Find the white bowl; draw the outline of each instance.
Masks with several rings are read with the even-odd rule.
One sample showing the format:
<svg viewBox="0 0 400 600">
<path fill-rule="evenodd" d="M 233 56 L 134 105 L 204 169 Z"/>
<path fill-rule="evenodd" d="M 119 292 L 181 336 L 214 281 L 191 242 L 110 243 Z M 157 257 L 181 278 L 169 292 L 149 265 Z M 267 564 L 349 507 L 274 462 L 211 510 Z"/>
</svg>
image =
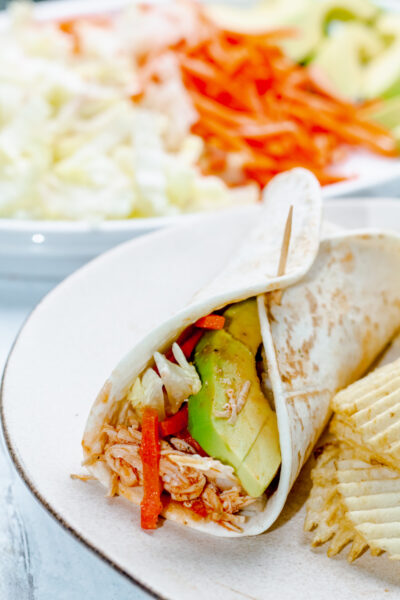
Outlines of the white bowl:
<svg viewBox="0 0 400 600">
<path fill-rule="evenodd" d="M 0 277 L 12 277 L 59 280 L 69 274 L 89 260 L 117 244 L 163 227 L 184 223 L 194 218 L 198 220 L 199 214 L 170 217 L 163 217 L 129 220 L 119 220 L 95 223 L 66 221 L 41 221 L 6 219 L 0 219 Z M 356 151 L 340 168 L 341 173 L 357 176 L 350 180 L 323 187 L 323 196 L 329 198 L 352 194 L 384 183 L 400 177 L 400 160 L 376 156 L 363 151 Z M 76 15 L 115 11 L 130 3 L 128 0 L 62 0 L 42 2 L 34 7 L 38 18 L 43 20 L 70 17 Z M 0 26 L 5 23 L 6 17 L 5 13 L 0 14 Z M 246 3 L 246 0 L 236 0 L 235 4 Z"/>
</svg>

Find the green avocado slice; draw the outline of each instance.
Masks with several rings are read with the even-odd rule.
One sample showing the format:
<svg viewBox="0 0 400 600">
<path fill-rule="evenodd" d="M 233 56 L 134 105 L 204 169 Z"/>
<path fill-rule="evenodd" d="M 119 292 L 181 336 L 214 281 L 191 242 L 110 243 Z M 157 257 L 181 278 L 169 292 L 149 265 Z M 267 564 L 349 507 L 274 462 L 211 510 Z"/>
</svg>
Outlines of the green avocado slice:
<svg viewBox="0 0 400 600">
<path fill-rule="evenodd" d="M 370 118 L 375 120 L 382 125 L 388 129 L 393 130 L 400 125 L 400 95 L 385 101 L 382 101 L 378 107 L 373 107 L 369 112 Z"/>
<path fill-rule="evenodd" d="M 262 341 L 258 314 L 257 303 L 255 297 L 250 299 L 234 304 L 225 310 L 223 314 L 226 320 L 225 328 L 234 338 L 243 342 L 251 351 L 255 355 Z"/>
<path fill-rule="evenodd" d="M 189 417 L 188 427 L 191 435 L 209 455 L 233 467 L 244 488 L 249 495 L 257 497 L 263 493 L 274 477 L 280 465 L 281 459 L 276 415 L 269 405 L 261 389 L 256 368 L 255 355 L 242 341 L 234 338 L 229 331 L 221 330 L 206 333 L 196 347 L 194 362 L 202 381 L 202 387 L 198 394 L 191 396 L 188 403 Z M 224 413 L 224 407 L 231 397 L 237 399 L 244 389 L 248 390 L 247 398 L 236 419 L 232 423 Z"/>
</svg>

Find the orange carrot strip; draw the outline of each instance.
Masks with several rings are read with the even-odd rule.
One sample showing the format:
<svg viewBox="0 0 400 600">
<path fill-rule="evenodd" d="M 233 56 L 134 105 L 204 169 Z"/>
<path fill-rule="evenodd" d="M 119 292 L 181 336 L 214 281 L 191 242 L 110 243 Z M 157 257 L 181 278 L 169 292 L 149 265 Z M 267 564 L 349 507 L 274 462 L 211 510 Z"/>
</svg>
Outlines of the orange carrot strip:
<svg viewBox="0 0 400 600">
<path fill-rule="evenodd" d="M 161 498 L 161 488 L 159 472 L 160 448 L 158 431 L 159 427 L 157 411 L 151 407 L 146 407 L 143 412 L 142 427 L 142 439 L 140 451 L 143 467 L 143 498 L 141 504 L 141 527 L 144 529 L 154 529 L 157 527 L 158 517 L 162 509 Z"/>
<path fill-rule="evenodd" d="M 225 316 L 215 314 L 211 314 L 206 316 L 199 319 L 195 322 L 195 326 L 203 329 L 207 329 L 218 330 L 223 329 L 225 322 Z"/>
</svg>

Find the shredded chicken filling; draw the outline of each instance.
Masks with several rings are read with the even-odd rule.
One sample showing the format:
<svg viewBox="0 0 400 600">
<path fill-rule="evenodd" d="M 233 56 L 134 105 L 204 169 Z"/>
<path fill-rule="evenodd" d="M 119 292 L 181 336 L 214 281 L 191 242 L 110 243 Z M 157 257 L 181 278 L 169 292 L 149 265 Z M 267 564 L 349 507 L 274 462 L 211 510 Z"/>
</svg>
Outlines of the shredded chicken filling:
<svg viewBox="0 0 400 600">
<path fill-rule="evenodd" d="M 167 492 L 173 500 L 196 513 L 206 520 L 215 522 L 230 530 L 240 531 L 246 517 L 239 512 L 250 505 L 257 507 L 257 499 L 246 495 L 232 468 L 210 457 L 203 457 L 197 454 L 194 448 L 186 441 L 173 437 L 168 440 L 160 440 L 160 478 L 162 482 L 163 492 Z M 118 423 L 104 425 L 103 432 L 105 441 L 103 454 L 95 458 L 106 463 L 112 474 L 110 481 L 109 496 L 119 495 L 121 489 L 143 485 L 143 469 L 140 455 L 141 435 L 138 421 L 128 414 L 125 424 Z"/>
<path fill-rule="evenodd" d="M 227 391 L 228 401 L 224 405 L 221 411 L 214 411 L 214 416 L 227 419 L 229 424 L 234 425 L 247 400 L 251 386 L 251 382 L 247 379 L 240 390 L 238 395 L 236 397 L 232 389 Z"/>
</svg>

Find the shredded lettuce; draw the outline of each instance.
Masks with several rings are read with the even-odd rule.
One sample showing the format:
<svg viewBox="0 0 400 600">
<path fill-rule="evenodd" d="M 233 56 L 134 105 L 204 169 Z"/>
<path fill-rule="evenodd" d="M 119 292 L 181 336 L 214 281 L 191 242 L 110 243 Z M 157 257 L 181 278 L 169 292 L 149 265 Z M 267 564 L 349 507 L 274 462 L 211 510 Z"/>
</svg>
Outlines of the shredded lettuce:
<svg viewBox="0 0 400 600">
<path fill-rule="evenodd" d="M 166 390 L 168 398 L 168 412 L 173 415 L 178 411 L 182 404 L 190 395 L 198 393 L 201 388 L 201 381 L 197 372 L 194 366 L 188 363 L 181 349 L 178 344 L 174 343 L 172 347 L 173 354 L 178 364 L 174 364 L 163 355 L 158 352 L 154 353 L 154 359 L 164 386 Z"/>
<path fill-rule="evenodd" d="M 17 2 L 9 10 L 10 21 L 0 38 L 0 218 L 89 220 L 120 219 L 169 215 L 220 208 L 236 203 L 237 195 L 217 178 L 203 176 L 197 166 L 203 147 L 201 139 L 190 133 L 197 116 L 182 82 L 174 55 L 166 55 L 157 66 L 159 82 L 155 87 L 149 84 L 142 98 L 134 102 L 129 98 L 137 93 L 140 84 L 137 62 L 145 49 L 154 50 L 158 42 L 197 35 L 192 11 L 183 5 L 162 8 L 158 11 L 144 11 L 132 6 L 112 17 L 110 28 L 83 19 L 79 25 L 80 53 L 76 55 L 72 37 L 62 32 L 56 23 L 35 23 L 31 3 Z M 243 194 L 243 202 L 256 201 L 258 195 L 248 188 Z"/>
<path fill-rule="evenodd" d="M 163 382 L 153 369 L 147 369 L 141 378 L 137 378 L 132 387 L 128 395 L 128 400 L 139 418 L 141 419 L 144 408 L 151 407 L 157 410 L 159 420 L 161 421 L 165 419 L 165 409 L 163 387 Z"/>
<path fill-rule="evenodd" d="M 175 414 L 181 407 L 183 403 L 190 395 L 195 394 L 201 389 L 201 381 L 195 367 L 189 363 L 178 344 L 174 343 L 172 347 L 172 351 L 177 364 L 170 361 L 162 354 L 156 351 L 154 358 L 159 376 L 153 368 L 146 369 L 143 375 L 135 380 L 128 394 L 127 398 L 139 419 L 141 419 L 144 408 L 149 407 L 156 409 L 160 421 L 164 420 L 166 416 Z"/>
</svg>

